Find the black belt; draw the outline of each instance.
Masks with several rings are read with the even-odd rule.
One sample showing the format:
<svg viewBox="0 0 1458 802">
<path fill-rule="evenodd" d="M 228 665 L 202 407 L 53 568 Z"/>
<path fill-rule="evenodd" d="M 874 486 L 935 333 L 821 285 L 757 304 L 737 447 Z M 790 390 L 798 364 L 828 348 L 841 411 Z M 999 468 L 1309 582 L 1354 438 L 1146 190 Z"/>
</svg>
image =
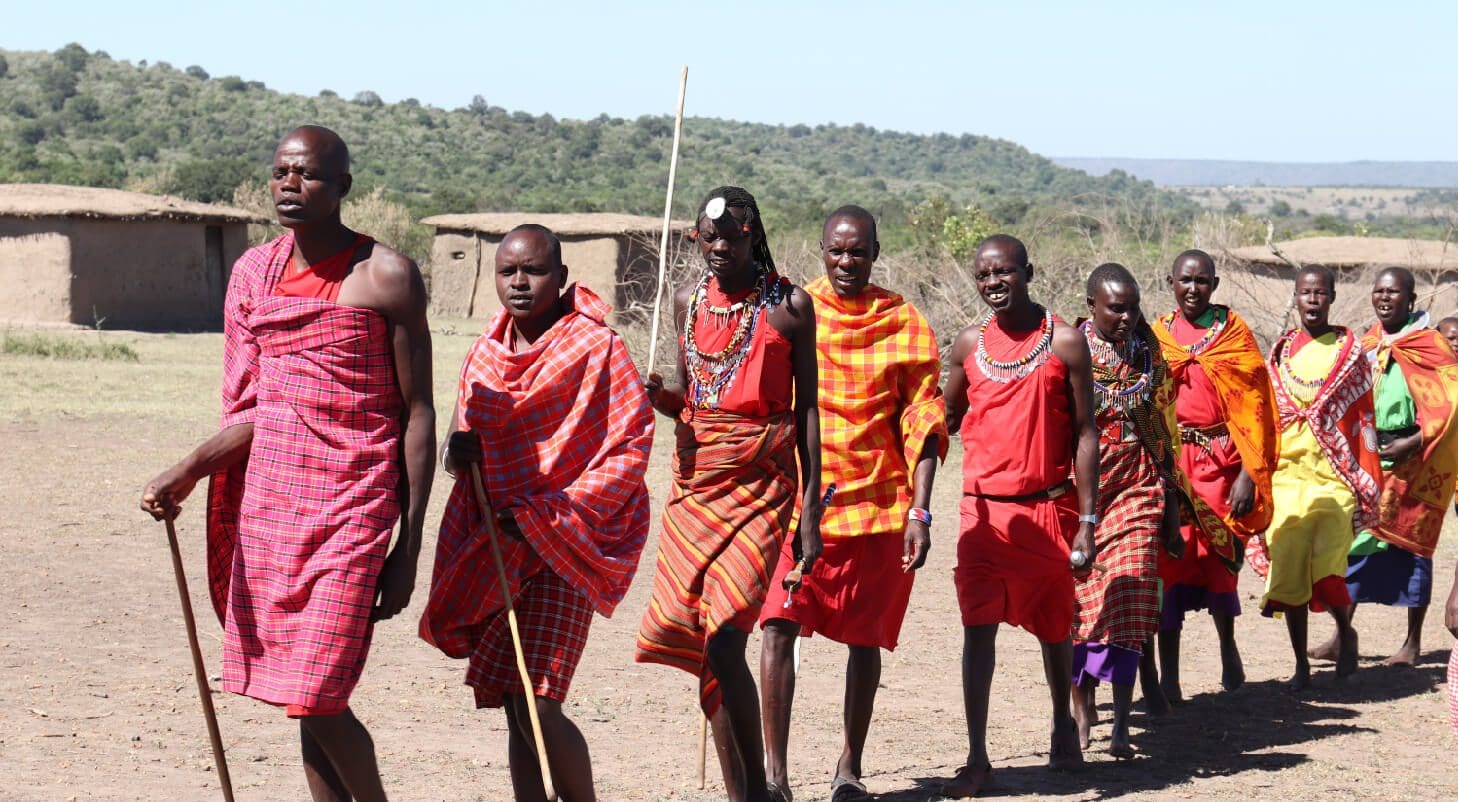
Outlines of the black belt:
<svg viewBox="0 0 1458 802">
<path fill-rule="evenodd" d="M 975 497 L 998 502 L 1020 502 L 1049 500 L 1056 499 L 1068 493 L 1073 487 L 1073 480 L 1064 480 L 1058 484 L 1040 491 L 1026 494 L 1008 496 L 985 494 L 968 494 Z"/>
</svg>

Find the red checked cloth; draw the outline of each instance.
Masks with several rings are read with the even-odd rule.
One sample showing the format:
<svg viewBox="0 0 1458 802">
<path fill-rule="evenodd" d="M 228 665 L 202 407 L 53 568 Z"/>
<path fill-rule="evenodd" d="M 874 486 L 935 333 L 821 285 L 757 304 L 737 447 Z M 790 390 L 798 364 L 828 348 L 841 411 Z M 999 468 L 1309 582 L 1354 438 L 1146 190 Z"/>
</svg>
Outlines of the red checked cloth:
<svg viewBox="0 0 1458 802">
<path fill-rule="evenodd" d="M 399 437 L 402 408 L 387 321 L 378 313 L 321 300 L 271 295 L 292 250 L 292 234 L 246 251 L 234 267 L 224 311 L 225 337 L 222 427 L 252 421 L 255 430 L 248 460 L 213 476 L 209 493 L 208 536 L 210 592 L 224 628 L 223 689 L 318 714 L 343 711 L 362 671 L 371 636 L 370 613 L 394 524 L 399 519 Z"/>
<path fill-rule="evenodd" d="M 611 307 L 586 288 L 574 285 L 563 295 L 568 313 L 523 352 L 513 352 L 514 331 L 507 313 L 500 311 L 467 355 L 459 383 L 459 426 L 480 435 L 483 455 L 481 468 L 493 513 L 511 512 L 526 541 L 502 536 L 500 542 L 513 595 L 524 580 L 546 569 L 560 577 L 598 612 L 608 617 L 625 593 L 636 570 L 650 524 L 649 498 L 644 480 L 654 429 L 653 411 L 623 340 L 603 322 Z M 453 486 L 442 521 L 429 599 L 420 624 L 421 637 L 451 657 L 467 657 L 476 649 L 494 614 L 502 608 L 501 594 L 487 536 L 467 473 L 463 473 Z"/>
</svg>

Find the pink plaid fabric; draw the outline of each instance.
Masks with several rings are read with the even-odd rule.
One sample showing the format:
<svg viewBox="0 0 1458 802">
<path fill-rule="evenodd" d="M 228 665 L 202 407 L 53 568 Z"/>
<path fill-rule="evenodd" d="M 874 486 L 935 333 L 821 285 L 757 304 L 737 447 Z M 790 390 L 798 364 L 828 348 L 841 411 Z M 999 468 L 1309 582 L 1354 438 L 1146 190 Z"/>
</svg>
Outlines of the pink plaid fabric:
<svg viewBox="0 0 1458 802">
<path fill-rule="evenodd" d="M 504 311 L 500 311 L 466 356 L 459 385 L 459 426 L 481 437 L 483 477 L 493 513 L 510 512 L 525 540 L 502 537 L 500 543 L 513 595 L 522 581 L 546 569 L 560 577 L 596 611 L 608 617 L 623 597 L 636 571 L 650 523 L 649 497 L 644 480 L 654 429 L 653 411 L 623 340 L 602 321 L 610 307 L 588 289 L 574 285 L 563 297 L 570 311 L 525 351 L 513 351 L 514 332 Z M 454 658 L 471 656 L 489 630 L 489 618 L 503 607 L 498 578 L 469 475 L 462 473 L 452 489 L 442 520 L 429 599 L 420 623 L 420 637 Z"/>
<path fill-rule="evenodd" d="M 224 627 L 223 689 L 276 704 L 301 706 L 316 714 L 343 711 L 363 668 L 371 634 L 370 612 L 394 524 L 399 519 L 398 460 L 402 407 L 386 320 L 377 313 L 314 299 L 271 295 L 292 248 L 291 233 L 245 253 L 234 267 L 225 307 L 223 427 L 252 421 L 254 432 L 249 460 L 211 478 L 208 537 L 210 591 Z"/>
</svg>

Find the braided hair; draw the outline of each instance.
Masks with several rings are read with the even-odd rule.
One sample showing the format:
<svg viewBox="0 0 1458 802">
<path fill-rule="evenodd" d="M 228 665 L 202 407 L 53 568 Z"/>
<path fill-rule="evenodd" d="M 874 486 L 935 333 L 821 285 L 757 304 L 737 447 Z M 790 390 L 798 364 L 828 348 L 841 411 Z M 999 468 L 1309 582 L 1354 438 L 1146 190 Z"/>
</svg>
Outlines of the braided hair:
<svg viewBox="0 0 1458 802">
<path fill-rule="evenodd" d="M 705 198 L 698 208 L 697 216 L 700 220 L 706 217 L 706 209 L 710 202 L 717 198 L 722 198 L 725 203 L 725 209 L 721 216 L 711 220 L 717 224 L 730 216 L 728 210 L 732 208 L 742 208 L 744 216 L 743 225 L 748 226 L 751 239 L 751 254 L 756 261 L 773 272 L 778 272 L 767 243 L 767 235 L 754 197 L 745 189 L 734 186 L 722 186 L 712 190 Z"/>
</svg>

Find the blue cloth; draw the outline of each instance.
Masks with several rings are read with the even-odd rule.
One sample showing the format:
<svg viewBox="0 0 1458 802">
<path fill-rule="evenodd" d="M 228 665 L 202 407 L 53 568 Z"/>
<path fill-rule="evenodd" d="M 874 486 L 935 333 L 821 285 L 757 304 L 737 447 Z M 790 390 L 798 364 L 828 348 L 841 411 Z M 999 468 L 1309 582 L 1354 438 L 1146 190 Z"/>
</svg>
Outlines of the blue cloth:
<svg viewBox="0 0 1458 802">
<path fill-rule="evenodd" d="M 1431 559 L 1418 556 L 1397 546 L 1388 544 L 1388 548 L 1361 556 L 1349 556 L 1346 576 L 1348 592 L 1355 603 L 1375 603 L 1399 607 L 1428 607 L 1431 600 L 1433 563 Z"/>
</svg>

